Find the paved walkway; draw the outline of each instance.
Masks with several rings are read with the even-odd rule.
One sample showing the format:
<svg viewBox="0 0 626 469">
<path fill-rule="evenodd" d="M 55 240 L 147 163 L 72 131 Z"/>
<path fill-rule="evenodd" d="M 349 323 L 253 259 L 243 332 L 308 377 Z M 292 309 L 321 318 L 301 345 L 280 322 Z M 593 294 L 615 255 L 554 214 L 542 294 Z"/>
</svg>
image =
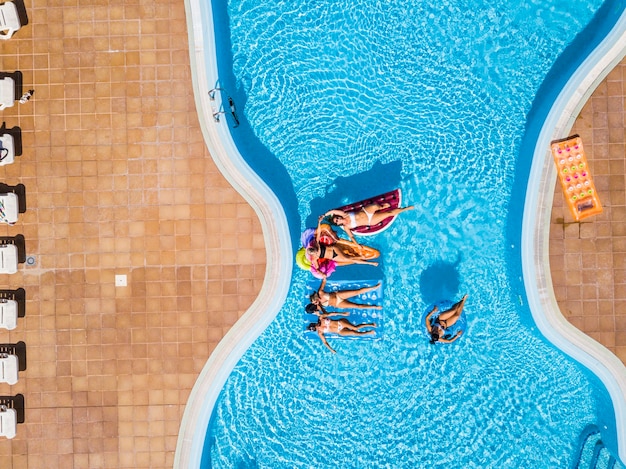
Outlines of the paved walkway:
<svg viewBox="0 0 626 469">
<path fill-rule="evenodd" d="M 566 206 L 560 184 L 555 184 L 554 204 L 550 229 L 550 262 L 556 297 L 562 312 L 571 323 L 607 347 L 626 364 L 626 173 L 625 169 L 626 141 L 626 58 L 616 67 L 598 87 L 582 110 L 571 132 L 582 137 L 596 187 L 604 209 L 602 214 L 584 220 L 580 223 L 575 223 Z"/>
<path fill-rule="evenodd" d="M 201 134 L 192 91 L 184 2 L 177 0 L 125 0 L 121 2 L 26 0 L 30 23 L 8 41 L 0 41 L 0 71 L 23 71 L 25 89 L 36 89 L 30 102 L 1 111 L 0 117 L 10 127 L 18 124 L 23 130 L 23 154 L 13 165 L 0 167 L 0 182 L 26 185 L 28 210 L 13 227 L 0 226 L 0 235 L 24 234 L 28 253 L 37 257 L 37 267 L 21 267 L 19 273 L 0 277 L 0 288 L 26 288 L 27 300 L 26 316 L 11 333 L 0 329 L 0 343 L 26 341 L 29 366 L 15 386 L 0 383 L 0 394 L 25 394 L 26 420 L 13 440 L 0 439 L 0 469 L 134 468 L 171 468 L 183 409 L 192 386 L 214 347 L 257 296 L 265 272 L 265 250 L 259 221 L 250 206 L 234 191 L 214 165 Z M 128 287 L 114 287 L 114 275 L 127 274 Z"/>
</svg>

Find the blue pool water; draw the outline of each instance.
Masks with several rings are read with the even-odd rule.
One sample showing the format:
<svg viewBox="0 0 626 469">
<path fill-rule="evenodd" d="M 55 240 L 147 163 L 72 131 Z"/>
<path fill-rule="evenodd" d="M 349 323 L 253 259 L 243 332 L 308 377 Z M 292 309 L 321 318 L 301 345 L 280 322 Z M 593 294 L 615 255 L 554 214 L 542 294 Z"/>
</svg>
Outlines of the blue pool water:
<svg viewBox="0 0 626 469">
<path fill-rule="evenodd" d="M 246 353 L 231 374 L 215 406 L 202 459 L 206 468 L 416 468 L 569 467 L 581 431 L 592 423 L 611 432 L 613 413 L 607 392 L 592 375 L 546 342 L 534 328 L 520 279 L 519 248 L 508 234 L 512 219 L 521 219 L 519 168 L 526 166 L 533 150 L 520 148 L 534 99 L 553 64 L 591 20 L 601 1 L 379 1 L 215 2 L 214 6 L 222 85 L 233 95 L 243 124 L 232 131 L 242 153 L 282 200 L 289 221 L 295 249 L 301 230 L 315 223 L 321 211 L 400 186 L 406 203 L 416 206 L 384 233 L 362 240 L 382 251 L 381 267 L 341 268 L 335 277 L 384 282 L 383 338 L 378 340 L 335 340 L 336 356 L 303 334 L 303 311 L 310 274 L 295 268 L 287 301 L 273 322 Z M 451 346 L 429 346 L 420 319 L 427 305 L 443 299 L 457 299 L 466 292 L 467 334 Z"/>
</svg>

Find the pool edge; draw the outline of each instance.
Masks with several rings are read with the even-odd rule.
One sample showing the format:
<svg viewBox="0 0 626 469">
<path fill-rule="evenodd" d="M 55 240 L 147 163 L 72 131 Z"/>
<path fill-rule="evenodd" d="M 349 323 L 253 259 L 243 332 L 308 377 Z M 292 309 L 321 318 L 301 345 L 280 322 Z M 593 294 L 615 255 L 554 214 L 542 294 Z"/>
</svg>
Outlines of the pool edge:
<svg viewBox="0 0 626 469">
<path fill-rule="evenodd" d="M 204 34 L 214 35 L 212 20 L 203 25 L 200 0 L 185 0 L 186 19 L 189 39 L 190 62 L 194 97 L 202 132 L 212 158 L 225 178 L 246 200 L 253 208 L 261 222 L 267 257 L 265 277 L 259 295 L 250 307 L 221 340 L 209 358 L 192 389 L 186 405 L 180 427 L 174 460 L 174 468 L 200 467 L 205 437 L 213 407 L 226 380 L 241 356 L 274 318 L 284 303 L 288 292 L 293 264 L 291 243 L 287 221 L 281 205 L 275 195 L 249 167 L 239 153 L 231 137 L 226 118 L 216 123 L 211 117 L 214 113 L 209 95 L 209 83 L 216 83 L 218 78 L 215 50 L 204 51 Z M 206 56 L 212 57 L 212 64 L 205 61 Z"/>
<path fill-rule="evenodd" d="M 557 347 L 590 369 L 605 385 L 611 397 L 615 413 L 618 453 L 621 460 L 626 462 L 626 368 L 616 355 L 568 322 L 561 312 L 554 293 L 549 260 L 549 229 L 557 174 L 550 152 L 549 145 L 551 141 L 568 135 L 581 109 L 597 86 L 626 54 L 626 11 L 621 16 L 612 30 L 573 74 L 559 94 L 542 126 L 535 146 L 524 206 L 522 229 L 522 268 L 528 301 L 534 320 L 542 334 Z"/>
</svg>

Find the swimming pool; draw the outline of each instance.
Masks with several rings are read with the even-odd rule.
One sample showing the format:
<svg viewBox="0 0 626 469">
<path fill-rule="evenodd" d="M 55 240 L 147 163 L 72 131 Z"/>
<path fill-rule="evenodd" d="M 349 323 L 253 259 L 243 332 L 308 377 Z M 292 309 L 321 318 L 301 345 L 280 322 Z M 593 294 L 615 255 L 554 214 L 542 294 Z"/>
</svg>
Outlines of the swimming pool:
<svg viewBox="0 0 626 469">
<path fill-rule="evenodd" d="M 606 391 L 578 366 L 547 345 L 533 329 L 524 291 L 520 285 L 519 246 L 507 245 L 507 211 L 515 198 L 516 160 L 497 157 L 517 153 L 528 112 L 548 65 L 552 63 L 585 21 L 567 15 L 551 30 L 550 41 L 529 31 L 528 12 L 507 16 L 505 9 L 475 8 L 479 17 L 470 16 L 462 2 L 435 7 L 419 5 L 373 10 L 378 16 L 367 18 L 345 6 L 316 4 L 309 16 L 300 11 L 277 13 L 277 4 L 269 10 L 242 4 L 243 13 L 256 12 L 272 20 L 270 25 L 251 18 L 239 25 L 243 37 L 253 42 L 239 46 L 251 52 L 249 62 L 233 63 L 236 77 L 239 69 L 247 96 L 238 96 L 235 84 L 229 89 L 240 106 L 245 98 L 246 118 L 261 129 L 256 135 L 297 182 L 277 190 L 290 222 L 273 213 L 280 230 L 291 229 L 281 244 L 297 239 L 298 231 L 320 211 L 364 191 L 390 184 L 402 186 L 406 199 L 419 206 L 373 242 L 384 252 L 382 269 L 353 275 L 380 275 L 385 281 L 385 340 L 374 343 L 339 343 L 340 357 L 327 356 L 319 344 L 301 340 L 302 291 L 307 276 L 295 271 L 284 308 L 279 294 L 268 306 L 280 309 L 278 316 L 235 369 L 214 416 L 230 429 L 238 422 L 251 429 L 255 420 L 262 423 L 248 434 L 238 431 L 239 441 L 214 432 L 213 454 L 243 463 L 254 461 L 264 468 L 268 461 L 324 467 L 324 462 L 347 457 L 365 467 L 393 450 L 402 465 L 449 464 L 465 467 L 495 451 L 498 465 L 513 461 L 539 467 L 535 448 L 542 447 L 541 460 L 550 467 L 563 466 L 582 427 L 592 419 L 613 428 Z M 426 344 L 416 319 L 434 295 L 454 295 L 470 289 L 473 306 L 468 303 L 470 330 L 462 347 L 434 350 Z M 300 62 L 282 56 L 298 49 L 286 46 L 274 63 L 256 51 L 272 46 L 268 38 L 290 36 L 299 28 L 312 31 L 305 44 L 317 56 L 324 50 L 329 63 L 307 68 L 306 80 L 291 71 L 257 73 L 251 64 L 267 61 L 271 71 Z M 505 48 L 512 30 L 522 31 L 541 45 L 536 52 L 524 51 L 525 63 L 507 62 L 518 53 Z M 459 436 L 472 438 L 471 446 L 462 438 L 444 450 L 436 445 L 440 434 L 450 428 L 463 428 Z M 320 462 L 311 455 L 316 440 L 333 437 L 332 453 Z M 372 40 L 377 44 L 383 63 L 359 60 Z M 330 436 L 306 418 L 312 412 L 332 423 Z M 320 35 L 322 19 L 336 15 L 345 22 Z M 518 392 L 519 382 L 550 383 L 548 391 L 540 386 Z M 391 23 L 393 28 L 377 40 L 372 26 Z M 278 255 L 274 273 L 289 273 L 289 263 Z M 268 288 L 287 287 L 280 276 L 268 275 Z M 478 52 L 463 38 L 482 31 Z M 420 44 L 414 31 L 427 31 L 434 44 Z M 512 454 L 501 451 L 512 436 L 519 442 Z M 273 198 L 266 186 L 259 185 L 262 197 L 251 202 Z M 346 34 L 347 26 L 357 24 L 364 34 Z M 345 414 L 338 401 L 359 404 Z M 268 236 L 269 251 L 280 252 L 280 246 Z M 287 407 L 276 408 L 270 398 L 289 403 Z M 435 35 L 439 31 L 452 31 L 453 39 Z M 383 46 L 409 38 L 394 50 Z M 292 189 L 297 203 L 283 202 Z M 249 174 L 233 183 L 247 187 Z M 528 348 L 526 356 L 520 356 L 520 341 Z M 306 119 L 286 105 L 295 103 Z M 352 447 L 368 448 L 355 457 Z M 278 433 L 285 439 L 277 442 L 268 437 Z M 249 341 L 254 334 L 241 332 L 242 339 Z M 290 154 L 306 154 L 294 163 Z M 293 323 L 298 334 L 286 334 Z M 383 386 L 375 377 L 385 372 Z M 293 77 L 283 84 L 275 77 Z M 308 429 L 293 425 L 294 417 Z M 420 18 L 419 28 L 408 20 Z M 283 88 L 287 98 L 276 98 Z M 286 451 L 293 459 L 281 460 Z M 264 160 L 273 169 L 277 162 Z M 419 236 L 419 243 L 405 244 Z M 280 135 L 280 126 L 290 130 Z"/>
</svg>

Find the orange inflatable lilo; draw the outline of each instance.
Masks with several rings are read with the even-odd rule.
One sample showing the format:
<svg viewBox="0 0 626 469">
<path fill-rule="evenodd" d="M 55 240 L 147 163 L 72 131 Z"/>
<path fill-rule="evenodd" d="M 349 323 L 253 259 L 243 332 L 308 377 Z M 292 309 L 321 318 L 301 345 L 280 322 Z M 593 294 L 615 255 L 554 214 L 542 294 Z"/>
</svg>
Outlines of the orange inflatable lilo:
<svg viewBox="0 0 626 469">
<path fill-rule="evenodd" d="M 318 259 L 328 259 L 334 262 L 339 266 L 353 264 L 362 264 L 379 265 L 371 260 L 380 257 L 380 252 L 374 248 L 356 243 L 345 239 L 339 238 L 329 225 L 321 223 L 316 231 L 316 237 L 313 243 L 309 244 L 306 249 L 307 257 L 313 266 L 316 264 Z"/>
<path fill-rule="evenodd" d="M 379 263 L 372 261 L 380 256 L 380 252 L 374 248 L 349 241 L 338 237 L 328 224 L 320 224 L 316 229 L 310 228 L 305 231 L 301 238 L 303 247 L 296 254 L 296 264 L 305 270 L 309 270 L 316 276 L 322 278 L 331 274 L 339 266 L 354 264 L 366 264 L 375 266 Z"/>
<path fill-rule="evenodd" d="M 566 201 L 575 220 L 579 221 L 584 218 L 601 213 L 603 210 L 592 179 L 580 135 L 573 135 L 564 139 L 556 140 L 551 142 L 551 152 L 558 171 L 558 175 L 565 197 Z"/>
</svg>

